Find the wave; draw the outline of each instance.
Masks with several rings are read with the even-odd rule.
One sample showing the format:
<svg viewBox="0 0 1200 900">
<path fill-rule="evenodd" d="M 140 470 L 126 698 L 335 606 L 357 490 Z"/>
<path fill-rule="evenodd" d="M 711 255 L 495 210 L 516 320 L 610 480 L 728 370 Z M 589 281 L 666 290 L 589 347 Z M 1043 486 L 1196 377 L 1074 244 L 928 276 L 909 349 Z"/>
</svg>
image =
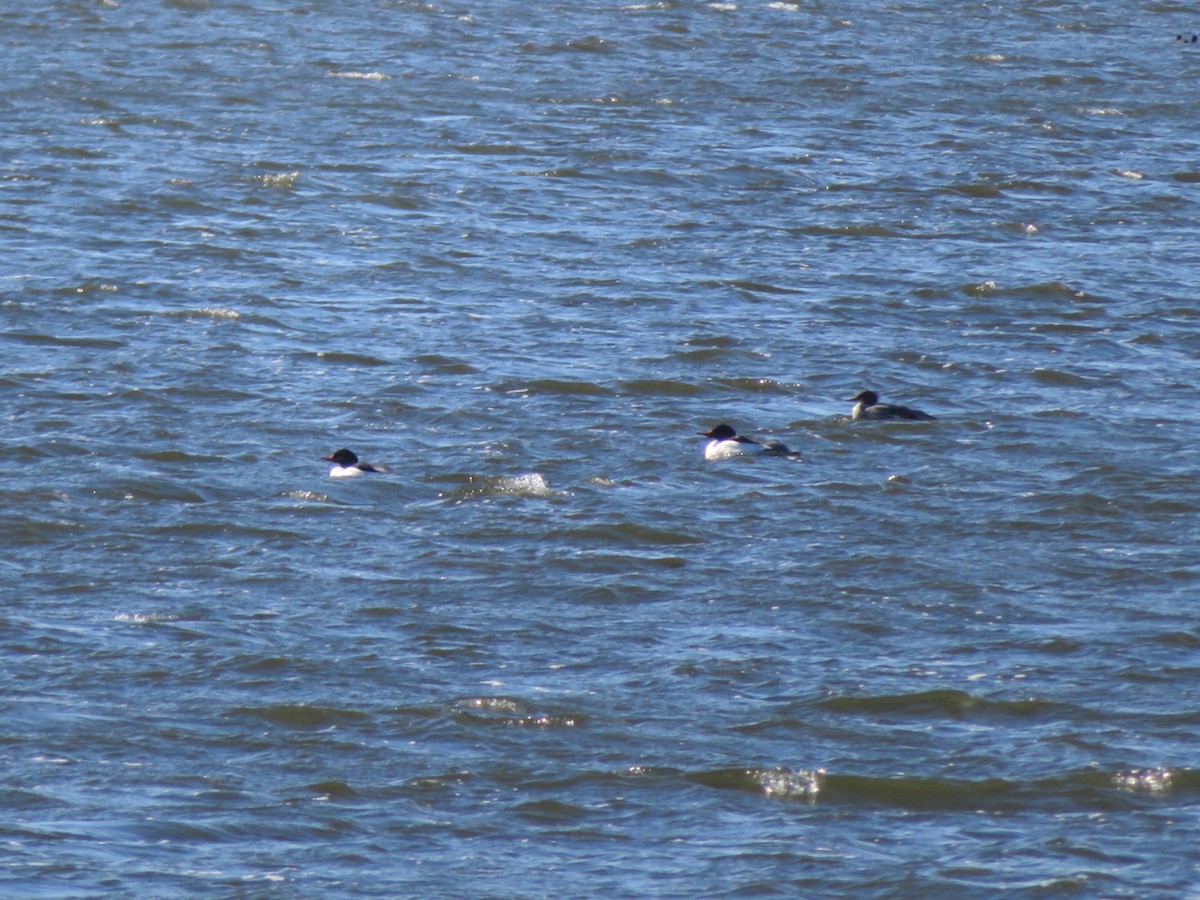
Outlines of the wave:
<svg viewBox="0 0 1200 900">
<path fill-rule="evenodd" d="M 259 720 L 274 724 L 300 728 L 324 728 L 332 726 L 364 721 L 368 718 L 367 714 L 358 710 L 303 704 L 276 704 L 267 706 L 253 707 L 238 707 L 227 711 L 224 715 L 230 718 L 247 718 Z"/>
<path fill-rule="evenodd" d="M 467 697 L 451 704 L 448 711 L 452 718 L 460 724 L 478 724 L 505 727 L 568 728 L 587 724 L 588 716 L 578 713 L 550 712 L 531 707 L 516 697 Z"/>
<path fill-rule="evenodd" d="M 1027 717 L 1062 709 L 1061 704 L 1033 698 L 1013 701 L 993 701 L 964 691 L 950 689 L 904 694 L 851 697 L 847 696 L 835 697 L 822 701 L 821 707 L 831 712 L 874 715 L 889 714 L 946 716 L 956 718 L 993 715 Z"/>
<path fill-rule="evenodd" d="M 1167 794 L 1200 794 L 1200 771 L 1190 769 L 1134 768 L 1106 772 L 1090 769 L 1023 780 L 988 778 L 976 780 L 927 777 L 885 777 L 830 773 L 824 769 L 757 768 L 751 767 L 708 770 L 684 775 L 684 780 L 714 788 L 760 794 L 771 799 L 798 800 L 844 806 L 860 805 L 911 810 L 961 810 L 1010 811 L 1028 808 L 1075 808 L 1106 809 L 1132 807 Z"/>
<path fill-rule="evenodd" d="M 453 490 L 440 494 L 444 498 L 460 502 L 471 499 L 507 497 L 520 497 L 545 498 L 563 495 L 562 491 L 551 488 L 545 478 L 538 473 L 528 473 L 515 476 L 492 476 L 472 475 L 450 476 L 451 480 L 462 480 L 461 486 Z"/>
</svg>

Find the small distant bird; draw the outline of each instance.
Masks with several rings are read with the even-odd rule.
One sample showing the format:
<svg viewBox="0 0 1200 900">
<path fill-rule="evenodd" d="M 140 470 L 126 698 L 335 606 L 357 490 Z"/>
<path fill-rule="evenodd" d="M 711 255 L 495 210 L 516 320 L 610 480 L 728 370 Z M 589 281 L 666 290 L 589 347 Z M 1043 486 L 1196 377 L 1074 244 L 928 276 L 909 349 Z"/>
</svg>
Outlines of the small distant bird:
<svg viewBox="0 0 1200 900">
<path fill-rule="evenodd" d="M 884 404 L 879 403 L 879 396 L 875 391 L 863 390 L 849 401 L 855 403 L 852 413 L 852 421 L 857 421 L 861 419 L 874 420 L 931 420 L 936 417 L 922 411 L 902 405 Z"/>
<path fill-rule="evenodd" d="M 355 477 L 365 473 L 385 473 L 389 470 L 384 467 L 361 462 L 356 455 L 348 449 L 343 448 L 322 459 L 326 461 L 333 462 L 334 466 L 330 470 L 330 477 L 338 478 Z"/>
<path fill-rule="evenodd" d="M 719 424 L 709 431 L 698 433 L 710 439 L 705 447 L 704 454 L 706 460 L 720 460 L 743 456 L 760 455 L 779 456 L 796 459 L 802 458 L 798 451 L 789 450 L 783 443 L 774 440 L 761 443 L 745 436 L 738 435 L 732 427 L 726 424 Z"/>
</svg>

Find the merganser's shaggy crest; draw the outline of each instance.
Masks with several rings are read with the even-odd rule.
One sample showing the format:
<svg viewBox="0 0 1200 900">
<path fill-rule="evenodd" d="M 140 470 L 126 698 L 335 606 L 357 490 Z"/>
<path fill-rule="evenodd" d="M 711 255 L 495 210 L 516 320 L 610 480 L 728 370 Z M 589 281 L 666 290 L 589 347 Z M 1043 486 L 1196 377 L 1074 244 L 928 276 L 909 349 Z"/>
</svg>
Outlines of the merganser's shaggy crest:
<svg viewBox="0 0 1200 900">
<path fill-rule="evenodd" d="M 798 459 L 802 456 L 799 452 L 790 450 L 781 442 L 772 440 L 764 444 L 747 437 L 738 435 L 732 427 L 726 424 L 721 424 L 700 435 L 710 439 L 705 447 L 704 454 L 706 460 L 722 460 L 739 456 L 760 455 L 781 456 Z"/>
<path fill-rule="evenodd" d="M 384 473 L 388 471 L 385 467 L 359 462 L 358 457 L 351 450 L 343 448 L 338 450 L 329 456 L 323 457 L 323 461 L 329 461 L 335 463 L 330 472 L 330 477 L 341 478 L 358 476 L 364 473 Z"/>
<path fill-rule="evenodd" d="M 864 390 L 849 401 L 855 403 L 852 413 L 852 422 L 862 419 L 873 420 L 934 420 L 934 416 L 919 410 L 905 406 L 879 403 L 879 396 L 875 391 Z"/>
</svg>

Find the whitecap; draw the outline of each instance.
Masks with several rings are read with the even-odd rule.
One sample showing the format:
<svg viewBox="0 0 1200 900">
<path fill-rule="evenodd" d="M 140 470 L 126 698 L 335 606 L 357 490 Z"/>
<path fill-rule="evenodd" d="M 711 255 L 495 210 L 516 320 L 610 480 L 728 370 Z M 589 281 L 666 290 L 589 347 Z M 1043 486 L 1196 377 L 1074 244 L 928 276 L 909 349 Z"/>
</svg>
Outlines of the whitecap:
<svg viewBox="0 0 1200 900">
<path fill-rule="evenodd" d="M 512 476 L 468 476 L 464 485 L 456 490 L 444 495 L 459 500 L 484 497 L 543 497 L 561 496 L 564 492 L 553 489 L 541 474 L 535 472 Z"/>
<path fill-rule="evenodd" d="M 772 769 L 759 772 L 755 779 L 766 796 L 783 799 L 815 800 L 821 789 L 826 769 L 792 771 L 784 766 Z"/>
<path fill-rule="evenodd" d="M 329 77 L 341 78 L 359 80 L 363 80 L 380 81 L 390 79 L 390 76 L 380 72 L 364 72 L 351 71 L 347 72 L 332 72 L 328 73 Z"/>
<path fill-rule="evenodd" d="M 498 480 L 498 486 L 501 492 L 519 495 L 542 496 L 551 496 L 558 492 L 551 489 L 545 478 L 540 473 L 530 473 L 511 477 L 503 477 Z"/>
<path fill-rule="evenodd" d="M 1117 773 L 1112 779 L 1114 786 L 1120 789 L 1130 791 L 1154 793 L 1162 793 L 1171 787 L 1174 773 L 1169 769 L 1144 769 L 1138 768 Z"/>
<path fill-rule="evenodd" d="M 307 490 L 289 490 L 282 493 L 283 497 L 304 502 L 327 503 L 332 502 L 332 498 L 327 494 L 322 492 Z"/>
<path fill-rule="evenodd" d="M 241 318 L 241 313 L 234 309 L 229 307 L 200 307 L 191 312 L 192 314 L 209 317 L 215 319 L 236 320 Z"/>
<path fill-rule="evenodd" d="M 294 187 L 300 176 L 300 171 L 293 171 L 289 172 L 264 174 L 255 177 L 254 180 L 267 187 L 282 189 L 289 189 Z"/>
<path fill-rule="evenodd" d="M 114 621 L 121 622 L 130 622 L 136 624 L 151 624 L 161 622 L 170 622 L 179 620 L 180 615 L 171 613 L 119 613 L 114 616 Z"/>
</svg>

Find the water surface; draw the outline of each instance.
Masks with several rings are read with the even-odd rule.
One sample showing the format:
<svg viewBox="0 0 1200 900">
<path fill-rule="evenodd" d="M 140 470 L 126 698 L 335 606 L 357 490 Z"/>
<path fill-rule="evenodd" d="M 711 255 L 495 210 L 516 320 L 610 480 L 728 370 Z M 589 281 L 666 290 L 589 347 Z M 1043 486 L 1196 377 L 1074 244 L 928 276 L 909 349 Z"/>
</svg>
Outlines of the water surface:
<svg viewBox="0 0 1200 900">
<path fill-rule="evenodd" d="M 4 9 L 0 158 L 1 519 L 9 550 L 1 561 L 3 892 L 13 896 L 432 897 L 1189 896 L 1196 888 L 1200 669 L 1194 404 L 1198 332 L 1194 90 L 1200 51 L 1174 40 L 1200 28 L 1184 7 L 1168 5 L 769 3 L 424 4 L 64 3 Z M 720 422 L 800 449 L 805 459 L 704 462 L 697 434 Z M 867 387 L 937 415 L 932 423 L 850 425 L 848 397 Z M 320 457 L 346 445 L 391 474 L 332 482 Z"/>
</svg>

